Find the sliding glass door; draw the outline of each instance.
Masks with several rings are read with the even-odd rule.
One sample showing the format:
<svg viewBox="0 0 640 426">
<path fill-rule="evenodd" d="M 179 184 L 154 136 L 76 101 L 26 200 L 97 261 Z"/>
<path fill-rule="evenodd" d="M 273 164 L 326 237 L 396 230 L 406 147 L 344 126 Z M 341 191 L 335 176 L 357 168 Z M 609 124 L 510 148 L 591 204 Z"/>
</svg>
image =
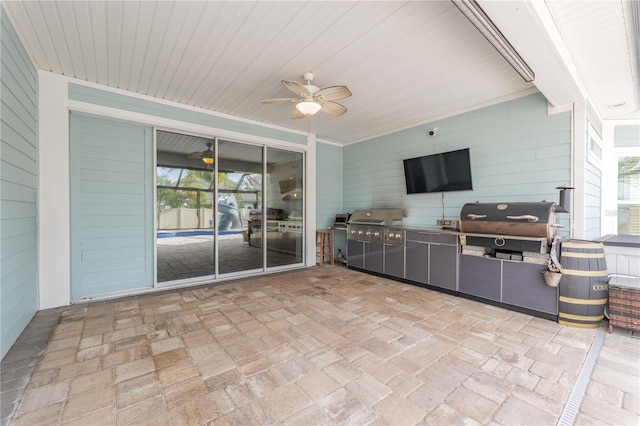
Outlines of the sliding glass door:
<svg viewBox="0 0 640 426">
<path fill-rule="evenodd" d="M 264 262 L 261 227 L 263 188 L 263 147 L 235 142 L 220 140 L 218 145 L 219 149 L 218 164 L 218 266 L 219 274 L 239 273 L 244 271 L 264 269 Z"/>
<path fill-rule="evenodd" d="M 161 131 L 157 131 L 156 206 L 157 283 L 215 275 L 215 260 L 213 200 L 216 181 L 214 171 L 214 140 L 187 135 Z"/>
<path fill-rule="evenodd" d="M 157 130 L 156 223 L 157 283 L 188 281 L 261 272 L 269 268 L 278 268 L 302 263 L 304 250 L 303 154 L 282 149 L 269 148 L 259 145 L 206 138 Z"/>
<path fill-rule="evenodd" d="M 274 267 L 301 263 L 303 259 L 304 226 L 303 159 L 303 154 L 274 148 L 267 148 L 267 226 L 272 231 L 267 234 L 266 251 L 268 267 Z"/>
</svg>

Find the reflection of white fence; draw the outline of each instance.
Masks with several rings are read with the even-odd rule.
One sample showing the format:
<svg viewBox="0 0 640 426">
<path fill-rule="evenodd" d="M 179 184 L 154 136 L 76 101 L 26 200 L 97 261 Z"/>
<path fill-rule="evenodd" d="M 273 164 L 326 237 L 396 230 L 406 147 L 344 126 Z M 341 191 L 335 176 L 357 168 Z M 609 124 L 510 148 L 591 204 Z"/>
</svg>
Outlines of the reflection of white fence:
<svg viewBox="0 0 640 426">
<path fill-rule="evenodd" d="M 176 209 L 168 209 L 158 210 L 156 219 L 157 223 L 157 229 L 164 230 L 191 229 L 210 229 L 213 210 L 209 209 L 198 209 L 178 208 Z M 243 228 L 247 226 L 247 219 L 249 216 L 250 209 L 239 209 L 240 216 Z M 218 220 L 222 214 L 218 212 Z"/>
</svg>

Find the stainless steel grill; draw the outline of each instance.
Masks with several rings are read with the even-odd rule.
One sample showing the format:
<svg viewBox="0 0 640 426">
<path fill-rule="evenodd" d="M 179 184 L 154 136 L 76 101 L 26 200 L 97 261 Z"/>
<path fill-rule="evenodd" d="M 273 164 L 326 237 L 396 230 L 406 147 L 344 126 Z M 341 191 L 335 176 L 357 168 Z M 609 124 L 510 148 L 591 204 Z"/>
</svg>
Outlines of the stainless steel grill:
<svg viewBox="0 0 640 426">
<path fill-rule="evenodd" d="M 492 234 L 507 236 L 514 236 L 540 238 L 546 238 L 549 245 L 557 232 L 557 228 L 555 212 L 555 203 L 549 202 L 532 203 L 528 202 L 517 202 L 515 203 L 469 203 L 464 205 L 460 214 L 460 231 L 465 233 Z"/>
<path fill-rule="evenodd" d="M 369 210 L 355 210 L 352 214 L 349 220 L 349 224 L 355 225 L 391 226 L 401 221 L 403 217 L 403 211 L 400 209 L 371 209 Z"/>
</svg>

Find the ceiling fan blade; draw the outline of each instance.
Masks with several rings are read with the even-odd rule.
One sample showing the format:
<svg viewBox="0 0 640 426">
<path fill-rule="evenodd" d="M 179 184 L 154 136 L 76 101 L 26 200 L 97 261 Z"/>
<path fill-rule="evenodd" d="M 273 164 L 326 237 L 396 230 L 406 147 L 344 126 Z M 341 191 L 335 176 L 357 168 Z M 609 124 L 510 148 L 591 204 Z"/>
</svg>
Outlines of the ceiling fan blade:
<svg viewBox="0 0 640 426">
<path fill-rule="evenodd" d="M 325 101 L 330 101 L 343 99 L 351 96 L 352 94 L 350 90 L 345 86 L 333 86 L 324 88 L 315 93 L 314 95 L 317 99 Z"/>
<path fill-rule="evenodd" d="M 310 94 L 307 88 L 302 84 L 296 81 L 286 80 L 282 80 L 283 85 L 293 92 L 298 95 L 303 96 L 307 96 Z"/>
<path fill-rule="evenodd" d="M 266 104 L 288 103 L 294 102 L 300 100 L 297 98 L 273 98 L 275 99 L 270 99 L 262 100 L 261 103 Z"/>
<path fill-rule="evenodd" d="M 337 103 L 333 102 L 323 102 L 321 105 L 321 111 L 335 116 L 339 116 L 345 114 L 343 113 L 347 112 L 347 108 Z"/>
<path fill-rule="evenodd" d="M 296 108 L 294 108 L 292 115 L 292 119 L 301 119 L 306 117 L 306 115 L 301 112 Z"/>
</svg>

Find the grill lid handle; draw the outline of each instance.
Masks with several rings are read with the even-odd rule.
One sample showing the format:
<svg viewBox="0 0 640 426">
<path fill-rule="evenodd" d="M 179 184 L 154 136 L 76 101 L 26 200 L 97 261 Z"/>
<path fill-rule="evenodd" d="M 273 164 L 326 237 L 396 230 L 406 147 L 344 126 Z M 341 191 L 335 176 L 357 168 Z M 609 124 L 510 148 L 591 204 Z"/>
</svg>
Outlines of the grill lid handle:
<svg viewBox="0 0 640 426">
<path fill-rule="evenodd" d="M 467 213 L 467 218 L 473 220 L 478 219 L 482 219 L 487 217 L 487 215 L 482 215 L 470 213 L 468 215 Z"/>
<path fill-rule="evenodd" d="M 539 218 L 537 216 L 529 215 L 522 215 L 518 216 L 505 216 L 509 219 L 514 220 L 526 220 L 529 222 L 538 222 Z"/>
</svg>

